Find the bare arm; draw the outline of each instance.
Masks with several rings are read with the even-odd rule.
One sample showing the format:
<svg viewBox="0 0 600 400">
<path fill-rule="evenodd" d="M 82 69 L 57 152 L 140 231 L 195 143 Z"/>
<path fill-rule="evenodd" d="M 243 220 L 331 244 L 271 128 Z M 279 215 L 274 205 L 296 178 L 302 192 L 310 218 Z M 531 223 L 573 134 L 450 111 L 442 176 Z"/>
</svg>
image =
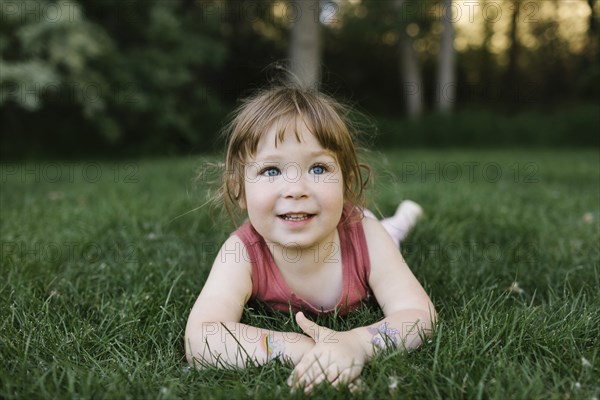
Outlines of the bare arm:
<svg viewBox="0 0 600 400">
<path fill-rule="evenodd" d="M 367 360 L 371 358 L 376 350 L 387 346 L 401 347 L 407 350 L 415 349 L 421 345 L 422 338 L 430 334 L 437 317 L 433 304 L 420 284 L 411 272 L 398 249 L 379 223 L 366 217 L 363 224 L 368 242 L 372 268 L 369 280 L 369 284 L 385 315 L 383 320 L 371 325 L 354 329 L 353 332 L 357 334 L 366 352 Z"/>
<path fill-rule="evenodd" d="M 250 262 L 243 257 L 245 253 L 242 242 L 237 236 L 231 236 L 224 244 L 219 252 L 206 282 L 190 313 L 187 323 L 185 337 L 186 357 L 191 366 L 200 367 L 208 365 L 220 367 L 236 366 L 243 369 L 249 361 L 255 364 L 261 365 L 275 358 L 288 359 L 295 365 L 302 357 L 304 353 L 314 346 L 314 341 L 307 336 L 297 333 L 272 331 L 239 323 L 244 306 L 250 297 L 252 289 Z"/>
<path fill-rule="evenodd" d="M 233 366 L 243 369 L 249 361 L 256 365 L 262 365 L 274 359 L 289 360 L 295 365 L 299 362 L 305 352 L 314 346 L 314 341 L 309 337 L 299 333 L 280 332 L 258 328 L 245 324 L 229 322 L 203 322 L 191 333 L 186 335 L 186 353 L 189 364 L 199 368 L 208 365 L 226 368 Z"/>
</svg>

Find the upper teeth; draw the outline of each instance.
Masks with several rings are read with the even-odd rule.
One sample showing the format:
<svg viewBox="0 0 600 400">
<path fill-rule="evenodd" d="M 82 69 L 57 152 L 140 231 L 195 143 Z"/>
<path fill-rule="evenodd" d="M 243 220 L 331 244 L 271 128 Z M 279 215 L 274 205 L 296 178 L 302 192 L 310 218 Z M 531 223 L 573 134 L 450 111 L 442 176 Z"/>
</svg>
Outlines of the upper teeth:
<svg viewBox="0 0 600 400">
<path fill-rule="evenodd" d="M 284 215 L 284 219 L 289 220 L 302 220 L 308 218 L 308 214 L 286 214 L 288 215 Z"/>
</svg>

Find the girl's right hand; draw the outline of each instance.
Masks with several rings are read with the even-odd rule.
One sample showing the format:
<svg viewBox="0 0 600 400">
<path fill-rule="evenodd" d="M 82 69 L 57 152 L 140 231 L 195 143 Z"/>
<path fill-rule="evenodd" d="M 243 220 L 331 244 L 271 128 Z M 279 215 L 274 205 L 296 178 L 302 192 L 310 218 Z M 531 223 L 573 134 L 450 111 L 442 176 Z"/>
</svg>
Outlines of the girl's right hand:
<svg viewBox="0 0 600 400">
<path fill-rule="evenodd" d="M 315 341 L 307 335 L 299 334 L 300 340 L 292 342 L 288 344 L 288 353 L 294 366 L 297 366 L 304 356 L 307 353 L 313 349 L 315 345 Z"/>
</svg>

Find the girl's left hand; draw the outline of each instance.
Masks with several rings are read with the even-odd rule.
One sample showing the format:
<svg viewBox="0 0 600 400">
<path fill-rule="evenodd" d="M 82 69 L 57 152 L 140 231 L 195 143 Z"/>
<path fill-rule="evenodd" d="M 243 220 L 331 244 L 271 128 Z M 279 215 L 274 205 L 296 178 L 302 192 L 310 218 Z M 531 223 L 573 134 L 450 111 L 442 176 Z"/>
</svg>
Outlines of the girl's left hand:
<svg viewBox="0 0 600 400">
<path fill-rule="evenodd" d="M 341 384 L 346 384 L 352 387 L 352 383 L 359 377 L 367 357 L 358 337 L 353 331 L 338 332 L 321 326 L 307 319 L 301 311 L 296 316 L 296 320 L 301 329 L 315 341 L 315 346 L 307 352 L 296 366 L 287 381 L 288 385 L 295 388 L 303 387 L 306 394 L 310 393 L 315 386 L 326 380 L 335 387 Z"/>
</svg>

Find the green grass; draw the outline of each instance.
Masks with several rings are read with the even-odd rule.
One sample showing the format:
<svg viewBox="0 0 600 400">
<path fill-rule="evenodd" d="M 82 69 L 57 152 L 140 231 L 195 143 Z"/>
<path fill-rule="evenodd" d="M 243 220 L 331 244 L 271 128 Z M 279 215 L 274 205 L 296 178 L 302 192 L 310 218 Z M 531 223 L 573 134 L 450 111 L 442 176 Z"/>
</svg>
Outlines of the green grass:
<svg viewBox="0 0 600 400">
<path fill-rule="evenodd" d="M 108 163 L 57 163 L 3 164 L 0 171 L 1 199 L 0 359 L 0 399 L 112 398 L 275 398 L 290 396 L 284 382 L 291 370 L 280 363 L 241 371 L 191 370 L 184 361 L 183 334 L 187 315 L 204 282 L 217 249 L 230 232 L 227 224 L 211 219 L 206 209 L 184 214 L 203 203 L 204 186 L 191 183 L 195 171 L 206 159 L 190 158 Z M 370 155 L 376 174 L 376 187 L 371 196 L 383 214 L 390 214 L 401 199 L 410 198 L 423 205 L 426 215 L 402 246 L 405 257 L 439 310 L 440 324 L 432 339 L 412 354 L 382 353 L 363 372 L 365 390 L 356 397 L 379 399 L 384 397 L 464 399 L 478 398 L 589 399 L 600 397 L 600 228 L 599 156 L 596 151 L 390 151 Z M 346 319 L 327 317 L 319 321 L 337 330 L 375 322 L 382 315 L 376 307 L 367 305 Z M 244 322 L 278 329 L 297 330 L 286 315 L 276 315 L 257 308 L 244 312 Z M 320 386 L 315 393 L 316 398 L 347 398 L 347 393 Z"/>
</svg>

